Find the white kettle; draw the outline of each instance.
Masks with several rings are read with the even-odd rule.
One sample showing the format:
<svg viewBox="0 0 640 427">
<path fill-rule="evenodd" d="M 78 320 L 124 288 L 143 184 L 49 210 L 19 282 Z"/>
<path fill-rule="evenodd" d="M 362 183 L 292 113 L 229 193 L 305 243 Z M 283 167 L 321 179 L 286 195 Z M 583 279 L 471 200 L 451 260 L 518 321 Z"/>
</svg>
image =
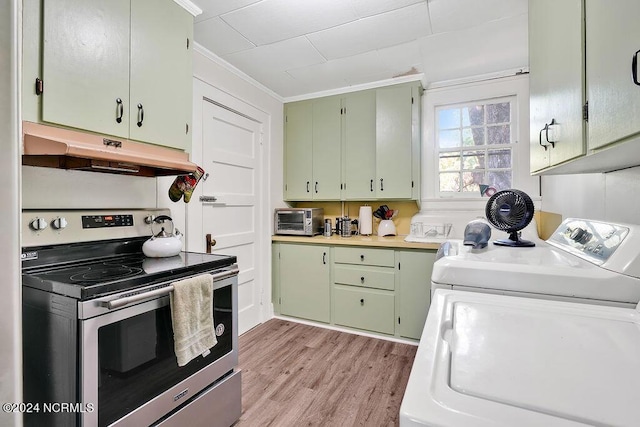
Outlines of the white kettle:
<svg viewBox="0 0 640 427">
<path fill-rule="evenodd" d="M 182 251 L 182 234 L 174 226 L 171 217 L 165 215 L 161 215 L 154 219 L 151 224 L 152 236 L 149 240 L 145 241 L 142 247 L 143 252 L 145 256 L 153 258 L 165 257 L 169 257 L 177 255 Z M 171 228 L 170 232 L 165 231 L 165 222 L 169 222 L 171 224 Z M 156 234 L 154 228 L 154 224 L 159 224 L 161 227 L 160 231 Z"/>
</svg>

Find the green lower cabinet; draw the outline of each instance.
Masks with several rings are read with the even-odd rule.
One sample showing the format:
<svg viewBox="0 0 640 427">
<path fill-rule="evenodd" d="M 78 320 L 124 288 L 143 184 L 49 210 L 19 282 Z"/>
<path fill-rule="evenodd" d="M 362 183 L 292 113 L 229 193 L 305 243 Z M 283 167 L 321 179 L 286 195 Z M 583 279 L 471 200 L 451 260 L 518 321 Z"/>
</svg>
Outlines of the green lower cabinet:
<svg viewBox="0 0 640 427">
<path fill-rule="evenodd" d="M 279 255 L 279 292 L 280 314 L 328 323 L 330 320 L 330 248 L 326 246 L 312 245 L 280 244 Z"/>
<path fill-rule="evenodd" d="M 312 244 L 274 243 L 272 248 L 273 262 L 273 299 L 275 312 L 284 315 L 387 335 L 415 340 L 420 339 L 430 303 L 430 279 L 436 251 L 430 250 L 415 250 L 383 249 L 360 247 L 331 246 Z"/>
<path fill-rule="evenodd" d="M 336 325 L 340 325 L 344 326 L 393 335 L 394 333 L 394 320 L 395 300 L 394 293 L 389 291 L 376 290 L 350 286 L 334 285 L 333 290 L 333 321 Z"/>
<path fill-rule="evenodd" d="M 430 303 L 430 291 L 431 275 L 436 251 L 415 251 L 403 250 L 395 252 L 398 261 L 397 280 L 397 290 L 399 298 L 398 335 L 405 338 L 420 339 L 427 315 Z"/>
</svg>

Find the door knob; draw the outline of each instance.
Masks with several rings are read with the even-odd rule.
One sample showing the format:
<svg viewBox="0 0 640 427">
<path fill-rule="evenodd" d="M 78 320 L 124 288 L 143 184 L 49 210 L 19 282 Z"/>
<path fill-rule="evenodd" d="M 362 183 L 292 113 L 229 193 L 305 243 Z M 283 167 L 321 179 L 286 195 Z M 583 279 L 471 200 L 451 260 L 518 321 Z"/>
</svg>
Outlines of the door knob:
<svg viewBox="0 0 640 427">
<path fill-rule="evenodd" d="M 216 245 L 216 240 L 212 238 L 211 234 L 206 234 L 205 239 L 206 237 L 206 253 L 211 253 L 212 249 L 212 247 Z"/>
</svg>

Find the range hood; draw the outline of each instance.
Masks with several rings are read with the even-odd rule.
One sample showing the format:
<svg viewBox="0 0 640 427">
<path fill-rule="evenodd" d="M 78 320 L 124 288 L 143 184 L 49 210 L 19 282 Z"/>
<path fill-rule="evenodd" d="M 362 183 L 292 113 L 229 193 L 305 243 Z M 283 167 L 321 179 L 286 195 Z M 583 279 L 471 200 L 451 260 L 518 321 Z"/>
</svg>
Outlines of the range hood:
<svg viewBox="0 0 640 427">
<path fill-rule="evenodd" d="M 188 153 L 178 150 L 116 137 L 111 137 L 79 131 L 59 128 L 52 126 L 29 122 L 23 122 L 23 139 L 24 149 L 22 159 L 23 165 L 124 174 L 143 176 L 179 175 L 194 172 L 198 166 L 190 161 Z"/>
</svg>

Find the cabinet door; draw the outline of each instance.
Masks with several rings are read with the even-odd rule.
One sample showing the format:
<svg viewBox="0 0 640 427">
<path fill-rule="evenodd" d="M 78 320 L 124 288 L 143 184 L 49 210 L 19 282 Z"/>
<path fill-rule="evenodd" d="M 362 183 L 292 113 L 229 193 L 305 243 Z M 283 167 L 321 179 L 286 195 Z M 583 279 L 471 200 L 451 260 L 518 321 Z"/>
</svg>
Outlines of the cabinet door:
<svg viewBox="0 0 640 427">
<path fill-rule="evenodd" d="M 333 290 L 334 294 L 334 324 L 388 334 L 394 334 L 394 296 L 392 292 L 381 291 L 352 286 L 335 285 Z"/>
<path fill-rule="evenodd" d="M 431 275 L 435 256 L 435 252 L 415 251 L 397 251 L 399 266 L 398 274 L 399 280 L 399 335 L 410 339 L 420 339 L 430 305 L 430 291 Z"/>
<path fill-rule="evenodd" d="M 329 247 L 314 245 L 302 245 L 280 244 L 280 298 L 281 302 L 280 309 L 282 314 L 323 322 L 330 322 L 330 280 Z"/>
<path fill-rule="evenodd" d="M 149 1 L 133 0 L 131 4 L 130 114 L 129 119 L 130 138 L 137 140 L 183 149 L 189 148 L 191 138 L 187 128 L 191 121 L 192 99 L 192 59 L 190 46 L 193 28 L 193 16 L 172 0 L 163 0 Z"/>
<path fill-rule="evenodd" d="M 382 199 L 404 198 L 409 200 L 412 196 L 412 91 L 410 85 L 401 85 L 376 90 L 376 179 L 375 183 L 377 198 Z"/>
<path fill-rule="evenodd" d="M 313 102 L 312 135 L 312 173 L 313 177 L 312 198 L 318 200 L 340 200 L 341 192 L 341 117 L 340 112 L 341 104 L 340 97 L 331 97 L 321 98 Z"/>
<path fill-rule="evenodd" d="M 584 154 L 584 146 L 582 108 L 584 101 L 583 13 L 581 0 L 571 0 L 559 2 L 552 0 L 537 0 L 529 2 L 529 43 L 530 65 L 530 163 L 532 172 L 541 170 L 551 165 L 555 165 Z M 554 148 L 547 142 L 547 132 L 542 130 L 546 124 L 550 124 L 554 119 L 560 132 Z M 546 148 L 540 145 L 540 137 Z"/>
<path fill-rule="evenodd" d="M 285 105 L 285 187 L 284 196 L 286 200 L 311 200 L 312 172 L 312 102 L 302 101 Z"/>
<path fill-rule="evenodd" d="M 130 0 L 48 0 L 43 2 L 44 6 L 43 75 L 44 85 L 42 119 L 45 121 L 106 134 L 127 137 L 129 133 L 129 51 L 130 31 L 129 26 Z"/>
<path fill-rule="evenodd" d="M 343 117 L 344 131 L 344 144 L 345 184 L 344 197 L 348 200 L 366 200 L 375 198 L 376 194 L 376 94 L 375 89 L 346 95 L 343 103 L 345 110 Z"/>
<path fill-rule="evenodd" d="M 632 64 L 634 56 L 640 62 L 640 27 L 637 20 L 640 15 L 640 3 L 636 0 L 621 0 L 613 2 L 602 0 L 586 0 L 586 58 L 587 86 L 589 105 L 589 148 L 593 149 L 640 133 L 640 83 L 634 83 Z M 640 64 L 637 63 L 635 77 L 640 80 Z"/>
</svg>

